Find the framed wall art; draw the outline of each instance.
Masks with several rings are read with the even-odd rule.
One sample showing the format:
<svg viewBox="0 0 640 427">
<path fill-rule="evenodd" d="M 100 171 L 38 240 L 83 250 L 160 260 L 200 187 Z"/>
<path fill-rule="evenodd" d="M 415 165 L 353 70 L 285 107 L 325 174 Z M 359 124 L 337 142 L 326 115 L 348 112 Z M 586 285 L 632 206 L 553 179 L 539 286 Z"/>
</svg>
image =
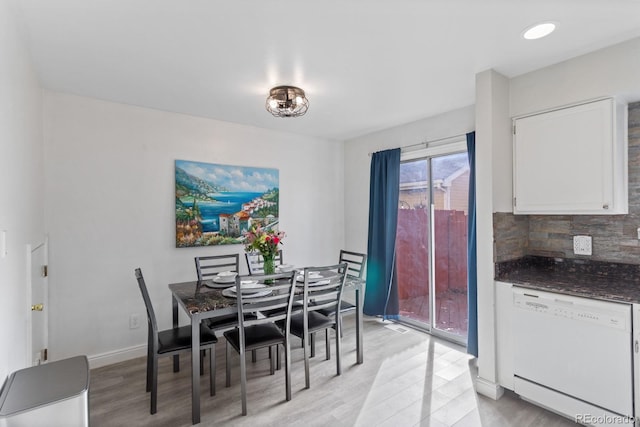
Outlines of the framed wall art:
<svg viewBox="0 0 640 427">
<path fill-rule="evenodd" d="M 183 160 L 175 160 L 175 193 L 176 247 L 208 246 L 244 243 L 243 233 L 253 225 L 260 225 L 268 229 L 277 229 L 279 220 L 279 169 L 214 164 Z"/>
</svg>

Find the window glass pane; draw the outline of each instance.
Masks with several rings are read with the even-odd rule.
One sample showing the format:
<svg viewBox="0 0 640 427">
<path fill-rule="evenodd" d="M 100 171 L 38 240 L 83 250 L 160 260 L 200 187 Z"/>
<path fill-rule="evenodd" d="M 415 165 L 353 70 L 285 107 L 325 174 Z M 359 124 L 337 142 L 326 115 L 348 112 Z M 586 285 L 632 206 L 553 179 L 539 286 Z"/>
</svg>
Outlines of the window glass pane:
<svg viewBox="0 0 640 427">
<path fill-rule="evenodd" d="M 450 333 L 466 337 L 467 329 L 467 220 L 469 169 L 467 153 L 462 153 L 432 158 L 432 178 L 434 211 L 433 215 L 434 225 L 434 257 L 435 299 L 434 328 Z"/>
</svg>

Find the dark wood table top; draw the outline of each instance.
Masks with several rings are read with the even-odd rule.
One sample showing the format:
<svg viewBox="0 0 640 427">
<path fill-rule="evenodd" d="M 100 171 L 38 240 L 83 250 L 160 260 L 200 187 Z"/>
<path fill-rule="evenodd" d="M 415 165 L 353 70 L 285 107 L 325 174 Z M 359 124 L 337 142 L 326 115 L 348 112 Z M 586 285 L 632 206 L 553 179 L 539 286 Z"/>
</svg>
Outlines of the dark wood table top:
<svg viewBox="0 0 640 427">
<path fill-rule="evenodd" d="M 207 312 L 231 307 L 235 307 L 236 299 L 227 297 L 222 294 L 223 289 L 219 288 L 212 288 L 206 285 L 211 284 L 211 280 L 206 280 L 201 282 L 193 281 L 169 284 L 169 288 L 175 297 L 188 313 L 193 314 Z M 352 288 L 356 288 L 360 289 L 364 282 L 360 279 L 348 277 L 345 282 L 345 289 Z M 299 281 L 297 285 L 303 285 Z M 234 284 L 229 285 L 234 287 Z"/>
<path fill-rule="evenodd" d="M 196 281 L 176 283 L 168 285 L 173 294 L 180 302 L 190 314 L 193 314 L 225 308 L 235 305 L 235 299 L 228 298 L 222 295 L 223 289 L 211 288 L 200 282 Z M 203 281 L 206 283 L 209 281 Z"/>
</svg>

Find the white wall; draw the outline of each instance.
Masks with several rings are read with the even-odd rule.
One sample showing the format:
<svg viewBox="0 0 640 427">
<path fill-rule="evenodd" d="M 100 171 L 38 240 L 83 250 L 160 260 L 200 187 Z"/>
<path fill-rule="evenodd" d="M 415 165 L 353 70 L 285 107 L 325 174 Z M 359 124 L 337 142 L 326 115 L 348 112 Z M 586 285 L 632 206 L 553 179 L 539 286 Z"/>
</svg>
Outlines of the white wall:
<svg viewBox="0 0 640 427">
<path fill-rule="evenodd" d="M 510 79 L 510 115 L 515 116 L 604 96 L 616 96 L 628 102 L 640 101 L 640 37 L 632 40 L 603 49 L 532 72 Z"/>
<path fill-rule="evenodd" d="M 0 384 L 10 372 L 27 366 L 27 321 L 30 314 L 27 296 L 26 245 L 41 243 L 44 234 L 43 197 L 43 173 L 41 101 L 42 96 L 36 76 L 32 68 L 22 29 L 17 26 L 18 19 L 12 1 L 0 0 L 0 194 L 3 200 L 0 204 L 0 230 L 7 230 L 7 257 L 0 256 L 0 357 Z"/>
<path fill-rule="evenodd" d="M 45 92 L 46 225 L 50 238 L 51 357 L 57 359 L 78 354 L 91 355 L 93 367 L 142 353 L 146 338 L 146 321 L 140 329 L 129 330 L 129 314 L 140 313 L 144 322 L 144 306 L 134 276 L 134 268 L 142 267 L 161 328 L 169 328 L 171 319 L 169 283 L 196 279 L 193 256 L 233 252 L 244 254 L 242 245 L 204 248 L 175 248 L 174 160 L 182 159 L 225 164 L 278 168 L 280 175 L 280 229 L 288 233 L 283 246 L 286 261 L 299 266 L 336 262 L 338 252 L 344 241 L 343 143 L 212 120 L 107 102 L 52 92 Z"/>
<path fill-rule="evenodd" d="M 370 153 L 392 148 L 396 148 L 466 133 L 475 130 L 474 107 L 470 106 L 404 125 L 384 130 L 347 141 L 344 148 L 345 164 L 345 249 L 366 253 L 367 247 L 369 202 Z"/>
<path fill-rule="evenodd" d="M 476 220 L 477 234 L 478 338 L 478 378 L 476 382 L 476 390 L 480 393 L 497 399 L 503 391 L 496 386 L 497 379 L 495 338 L 496 334 L 495 319 L 495 298 L 493 252 L 493 212 L 504 206 L 510 207 L 511 192 L 510 185 L 505 186 L 504 181 L 511 182 L 511 136 L 510 132 L 508 79 L 492 70 L 476 74 Z"/>
</svg>

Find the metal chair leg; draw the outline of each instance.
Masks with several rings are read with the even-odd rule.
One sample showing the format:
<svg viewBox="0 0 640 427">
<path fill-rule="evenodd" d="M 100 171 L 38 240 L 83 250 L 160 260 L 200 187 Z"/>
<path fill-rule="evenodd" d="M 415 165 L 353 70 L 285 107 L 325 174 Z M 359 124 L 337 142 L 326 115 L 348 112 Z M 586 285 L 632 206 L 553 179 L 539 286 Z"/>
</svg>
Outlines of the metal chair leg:
<svg viewBox="0 0 640 427">
<path fill-rule="evenodd" d="M 337 375 L 341 375 L 341 338 L 342 326 L 339 322 L 337 326 L 338 330 L 336 332 L 336 357 L 337 371 Z"/>
<path fill-rule="evenodd" d="M 231 374 L 230 359 L 230 347 L 228 341 L 226 344 L 226 353 L 225 357 L 226 367 L 226 387 L 230 387 L 230 378 Z"/>
<path fill-rule="evenodd" d="M 152 360 L 154 356 L 152 350 L 153 350 L 151 345 L 149 343 L 148 347 L 147 362 L 147 368 L 146 387 L 146 391 L 150 393 L 152 386 Z"/>
<path fill-rule="evenodd" d="M 269 349 L 270 369 L 270 375 L 274 375 L 275 373 L 275 354 L 273 354 L 273 347 L 275 346 L 270 346 Z M 277 350 L 277 345 L 276 347 L 276 352 Z"/>
<path fill-rule="evenodd" d="M 210 394 L 211 396 L 215 396 L 216 392 L 215 383 L 216 376 L 215 361 L 215 346 L 214 346 L 210 349 L 209 354 L 209 359 L 210 381 Z"/>
<path fill-rule="evenodd" d="M 276 345 L 276 361 L 277 365 L 276 369 L 279 370 L 281 370 L 281 358 L 280 354 L 279 345 Z"/>
<path fill-rule="evenodd" d="M 310 383 L 309 362 L 308 348 L 310 340 L 312 339 L 305 339 L 304 352 L 305 377 L 305 388 L 308 389 L 310 388 Z"/>
<path fill-rule="evenodd" d="M 330 360 L 331 357 L 330 346 L 329 329 L 331 328 L 327 328 L 326 330 L 325 328 L 325 336 L 326 356 L 326 360 Z"/>
<path fill-rule="evenodd" d="M 242 415 L 247 415 L 247 407 L 246 384 L 246 362 L 245 358 L 244 349 L 241 349 L 240 354 L 240 366 L 241 386 L 242 408 Z"/>
<path fill-rule="evenodd" d="M 155 356 L 152 359 L 152 373 L 151 396 L 151 404 L 150 413 L 154 415 L 157 411 L 157 387 L 158 383 L 157 379 L 158 375 L 158 362 Z"/>
<path fill-rule="evenodd" d="M 289 401 L 291 400 L 291 382 L 290 367 L 291 363 L 290 356 L 290 344 L 287 339 L 284 344 L 285 369 L 286 396 L 286 400 Z"/>
</svg>

